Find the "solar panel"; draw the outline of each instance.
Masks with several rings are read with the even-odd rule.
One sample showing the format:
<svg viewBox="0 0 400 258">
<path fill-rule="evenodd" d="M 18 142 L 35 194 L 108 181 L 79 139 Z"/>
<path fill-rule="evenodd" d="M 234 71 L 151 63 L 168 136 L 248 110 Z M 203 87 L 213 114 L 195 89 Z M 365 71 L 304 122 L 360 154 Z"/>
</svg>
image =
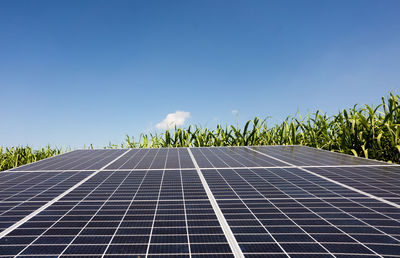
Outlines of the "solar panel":
<svg viewBox="0 0 400 258">
<path fill-rule="evenodd" d="M 41 161 L 16 168 L 10 171 L 36 171 L 47 170 L 45 171 L 54 170 L 94 170 L 102 168 L 102 167 L 115 159 L 125 152 L 125 150 L 77 150 L 64 154 L 47 159 Z"/>
<path fill-rule="evenodd" d="M 377 167 L 349 167 L 309 168 L 310 171 L 344 184 L 351 186 L 387 200 L 394 202 L 400 205 L 400 166 L 379 166 Z"/>
<path fill-rule="evenodd" d="M 177 148 L 153 149 L 105 150 L 77 150 L 0 173 L 0 256 L 30 257 L 35 256 L 58 256 L 125 257 L 130 256 L 153 257 L 259 257 L 272 256 L 276 257 L 319 256 L 323 257 L 366 256 L 389 256 L 398 257 L 400 253 L 400 166 L 301 146 L 259 146 L 247 147 Z"/>
<path fill-rule="evenodd" d="M 255 146 L 250 148 L 252 149 L 265 154 L 296 166 L 329 166 L 352 165 L 386 165 L 388 164 L 380 161 L 366 159 L 353 156 L 336 153 L 324 150 L 317 149 L 304 146 Z"/>
</svg>

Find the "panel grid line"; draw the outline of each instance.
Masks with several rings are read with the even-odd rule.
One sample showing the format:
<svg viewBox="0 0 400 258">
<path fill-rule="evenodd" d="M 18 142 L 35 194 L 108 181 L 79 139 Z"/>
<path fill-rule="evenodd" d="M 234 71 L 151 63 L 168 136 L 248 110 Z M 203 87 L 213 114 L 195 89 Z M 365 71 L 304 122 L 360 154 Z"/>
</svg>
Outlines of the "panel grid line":
<svg viewBox="0 0 400 258">
<path fill-rule="evenodd" d="M 390 237 L 396 241 L 400 243 L 400 240 L 395 238 L 372 225 L 369 224 L 349 213 L 345 211 L 339 207 L 334 206 L 328 202 L 321 198 L 316 196 L 313 194 L 309 192 L 311 195 L 315 196 L 315 198 L 319 199 L 327 204 L 336 208 L 344 213 L 365 224 L 371 227 L 385 235 L 389 236 Z M 303 176 L 295 175 L 302 178 L 307 181 L 308 181 L 312 184 L 316 184 L 313 182 L 308 180 L 308 179 L 301 177 Z M 368 209 L 372 209 L 359 203 L 356 204 L 363 206 Z M 400 221 L 389 217 L 388 218 L 390 219 L 398 222 Z M 352 200 L 348 198 L 343 196 L 343 198 L 347 199 L 352 202 L 353 202 Z M 382 215 L 383 216 L 387 217 L 386 215 L 376 211 L 378 213 Z M 283 180 L 287 181 L 286 179 L 285 179 L 281 177 Z M 293 174 L 293 173 L 289 171 L 289 173 Z M 325 190 L 329 191 L 331 190 L 327 189 Z M 304 191 L 308 191 L 304 189 Z M 324 188 L 326 187 L 321 186 Z M 277 175 L 278 176 L 280 177 L 281 176 Z M 290 183 L 292 182 L 290 182 L 288 181 Z"/>
<path fill-rule="evenodd" d="M 358 197 L 350 197 L 346 199 L 357 200 L 371 200 L 371 198 L 367 197 L 360 197 L 356 196 Z M 306 199 L 312 200 L 316 198 L 306 197 L 292 197 L 290 198 L 302 200 L 308 200 Z M 267 198 L 270 200 L 283 200 L 288 198 L 280 197 Z M 104 200 L 100 199 L 95 199 L 91 200 L 87 200 L 84 202 L 101 202 Z M 245 197 L 242 197 L 243 200 L 256 200 L 261 198 L 253 197 L 249 198 Z M 0 203 L 8 204 L 7 203 L 13 204 L 19 201 L 1 201 Z M 331 199 L 334 200 L 339 199 L 336 197 L 323 197 L 323 199 L 327 200 Z M 130 201 L 130 199 L 127 199 L 123 200 L 113 200 L 113 202 L 123 202 Z M 67 203 L 72 201 L 69 200 L 59 200 L 58 203 L 63 203 L 63 202 Z M 163 199 L 163 201 L 175 201 L 175 199 Z M 34 203 L 39 202 L 37 203 L 41 203 L 44 201 L 30 201 L 30 203 Z M 149 200 L 147 200 L 134 200 L 137 202 L 145 202 Z M 224 200 L 235 200 L 237 199 L 229 198 L 224 198 Z M 189 201 L 195 201 L 198 199 L 186 199 Z M 218 168 L 217 168 L 220 172 L 222 170 Z M 370 203 L 374 203 L 374 201 L 370 201 Z M 336 194 L 338 194 L 334 192 L 330 191 Z M 342 195 L 339 194 L 341 197 Z M 131 171 L 134 172 L 136 171 Z"/>
<path fill-rule="evenodd" d="M 349 154 L 347 154 L 339 152 L 331 152 L 331 151 L 320 148 L 318 148 L 318 150 L 323 152 L 332 153 L 345 156 L 346 157 L 348 157 Z M 362 157 L 354 156 L 350 156 L 354 158 L 354 159 L 358 159 L 362 161 L 368 161 L 369 159 Z M 293 146 L 300 146 L 314 150 L 314 148 L 306 145 L 291 145 Z M 391 164 L 383 161 L 378 160 L 374 160 L 374 161 L 383 163 L 388 164 L 392 165 Z M 290 145 L 286 145 L 289 146 L 290 146 Z"/>
<path fill-rule="evenodd" d="M 285 169 L 287 172 L 293 175 L 309 182 L 310 183 L 323 188 L 330 192 L 334 193 L 340 196 L 345 199 L 349 200 L 351 202 L 373 211 L 391 220 L 398 222 L 400 222 L 400 220 L 399 219 L 395 219 L 387 215 L 375 210 L 374 209 L 364 205 L 340 194 L 341 193 L 334 192 L 321 185 L 316 184 L 316 183 L 309 180 L 286 169 Z M 379 229 L 374 226 L 371 225 L 358 218 L 347 212 L 338 207 L 334 206 L 336 208 L 347 214 L 352 217 L 364 223 L 385 235 L 389 236 L 391 238 L 400 243 L 400 240 L 395 238 L 394 237 Z M 325 201 L 325 198 L 321 198 L 316 196 L 312 193 L 308 191 L 305 189 L 302 190 L 305 191 L 316 198 L 332 206 L 330 203 Z M 291 184 L 293 184 L 293 183 L 280 176 L 276 173 L 269 171 L 271 173 L 279 177 L 285 181 Z M 251 170 L 253 173 L 262 178 L 261 176 L 260 176 L 252 170 Z M 307 172 L 309 171 L 304 171 Z"/>
<path fill-rule="evenodd" d="M 393 167 L 400 167 L 400 164 L 372 164 L 368 165 L 313 165 L 295 166 L 301 168 L 346 168 L 356 168 L 358 167 L 363 168 L 374 167 L 378 168 Z M 7 171 L 1 171 L 2 174 L 18 173 L 29 172 L 63 172 L 67 171 L 69 172 L 94 171 L 97 169 L 63 169 L 57 170 L 51 169 L 53 170 L 29 170 Z M 289 166 L 260 166 L 252 167 L 254 166 L 238 167 L 233 166 L 231 167 L 202 167 L 201 170 L 212 170 L 216 168 L 220 169 L 241 169 L 245 168 L 247 169 L 266 168 L 264 169 L 273 168 L 283 168 L 281 169 L 293 167 L 292 165 Z M 130 169 L 104 169 L 101 171 L 145 171 L 143 170 L 149 171 L 162 170 L 159 168 L 134 168 Z M 179 168 L 182 170 L 194 170 L 194 168 Z M 178 168 L 166 168 L 164 170 L 175 170 Z"/>
<path fill-rule="evenodd" d="M 276 239 L 267 228 L 263 225 L 259 219 L 248 206 L 241 198 L 238 194 L 226 180 L 219 172 L 218 169 L 214 169 L 225 182 L 228 186 L 235 194 L 242 203 L 248 210 L 251 213 L 255 219 L 262 227 L 267 233 L 274 241 L 279 247 L 286 256 L 290 257 L 290 256 L 287 252 Z M 206 159 L 208 159 L 207 156 Z"/>
<path fill-rule="evenodd" d="M 19 255 L 23 253 L 23 252 L 37 240 L 45 234 L 55 225 L 59 222 L 71 211 L 81 203 L 93 192 L 97 189 L 109 178 L 113 175 L 113 173 L 109 173 L 111 174 L 103 181 L 103 183 L 98 184 L 97 187 L 96 187 L 84 197 L 79 201 L 72 207 L 63 214 L 60 218 L 53 222 L 53 224 L 46 229 L 48 230 L 46 230 L 39 235 L 32 241 L 22 250 L 16 255 Z M 67 229 L 66 227 L 65 229 Z"/>
<path fill-rule="evenodd" d="M 63 255 L 66 250 L 71 246 L 74 241 L 89 224 L 93 219 L 99 212 L 108 202 L 115 193 L 119 188 L 126 180 L 129 177 L 130 173 L 127 173 L 125 177 L 120 183 L 109 196 L 98 209 L 86 223 L 81 229 L 74 237 L 70 242 L 64 249 L 60 254 L 60 256 Z"/>
<path fill-rule="evenodd" d="M 19 168 L 26 167 L 26 166 L 35 164 L 35 166 L 38 162 L 47 161 L 48 161 L 57 157 L 59 157 L 63 155 L 65 155 L 69 153 L 74 152 L 73 150 L 71 151 L 57 155 L 43 159 L 39 160 L 26 164 L 19 166 L 17 167 Z M 16 168 L 14 168 L 10 169 L 3 172 L 8 172 Z"/>
<path fill-rule="evenodd" d="M 278 207 L 272 202 L 267 198 L 257 189 L 251 184 L 242 176 L 234 169 L 231 169 L 251 187 L 257 192 L 274 207 L 297 226 L 316 243 L 323 248 L 326 252 L 335 257 L 336 256 L 332 253 L 324 246 L 320 243 L 306 231 L 291 218 Z M 218 169 L 216 169 L 219 175 L 223 178 L 226 183 L 230 186 L 230 185 L 226 180 L 224 176 L 219 173 Z M 257 219 L 258 220 L 257 216 L 253 213 L 251 209 L 243 202 L 243 203 Z M 275 239 L 269 231 L 264 227 L 266 231 L 270 234 L 272 238 L 276 241 Z M 236 194 L 237 195 L 240 200 L 241 198 L 232 187 L 230 187 Z M 294 199 L 289 196 L 289 195 L 285 194 L 290 199 Z M 269 184 L 266 180 L 262 178 L 265 181 Z M 279 189 L 274 186 L 272 187 L 274 187 L 279 190 Z M 241 162 L 236 160 L 236 161 L 240 163 Z M 262 225 L 261 221 L 260 224 Z M 279 242 L 282 243 L 282 241 Z M 222 159 L 221 160 L 224 162 Z"/>
<path fill-rule="evenodd" d="M 289 197 L 289 199 L 294 200 L 294 201 L 320 218 L 343 233 L 344 234 L 351 238 L 356 242 L 362 245 L 377 255 L 381 256 L 380 255 L 370 248 L 356 239 L 346 232 L 339 228 L 335 225 L 309 208 L 303 204 L 297 201 L 296 199 Z M 301 189 L 307 192 L 311 195 L 315 196 L 315 198 L 325 202 L 324 200 L 316 196 L 308 191 L 304 189 Z M 295 186 L 293 183 L 278 175 L 274 173 L 276 175 L 285 181 Z M 263 180 L 267 182 L 266 180 L 253 171 L 252 170 L 253 173 Z M 343 212 L 344 212 L 344 211 L 337 207 L 335 207 Z M 355 217 L 345 212 L 345 213 L 355 218 Z M 234 172 L 237 174 L 238 174 L 236 171 Z M 244 179 L 246 182 L 248 181 Z"/>
<path fill-rule="evenodd" d="M 130 151 L 130 149 L 128 149 L 128 150 L 104 166 L 100 169 L 96 171 L 78 183 L 66 191 L 50 201 L 22 219 L 15 223 L 11 226 L 1 232 L 0 233 L 0 239 L 2 238 L 15 229 L 47 208 L 75 189 L 94 176 L 104 169 L 104 168 L 118 159 Z"/>
<path fill-rule="evenodd" d="M 106 254 L 109 247 L 113 241 L 117 233 L 117 232 L 121 226 L 126 217 L 128 213 L 129 209 L 133 203 L 135 198 L 141 187 L 147 175 L 147 171 L 143 176 L 143 177 L 136 191 L 129 204 L 125 210 L 125 212 L 123 216 L 120 220 L 118 225 L 114 232 L 114 233 L 111 238 L 107 246 L 102 255 L 103 258 Z"/>
<path fill-rule="evenodd" d="M 36 167 L 41 164 L 45 164 L 45 165 L 50 162 L 52 158 L 56 158 L 55 159 L 62 157 L 64 154 L 64 158 L 66 155 L 66 159 L 63 160 L 63 159 L 56 160 L 53 164 L 65 163 L 65 161 L 69 161 L 65 164 L 70 164 L 76 161 L 75 159 L 74 161 L 74 157 L 79 155 L 79 151 L 72 151 L 62 154 L 58 155 L 48 158 L 31 163 L 26 164 L 17 168 L 14 168 L 9 171 L 11 172 L 15 172 L 20 171 L 19 168 L 26 167 L 26 166 L 35 168 Z M 88 153 L 82 155 L 81 157 L 85 157 L 90 155 L 89 151 Z M 69 154 L 73 156 L 72 157 L 70 156 L 69 155 Z"/>
<path fill-rule="evenodd" d="M 28 178 L 25 180 L 17 184 L 11 185 L 10 183 L 10 186 L 5 188 L 1 190 L 0 189 L 0 193 L 4 192 L 5 191 L 13 188 L 22 184 L 24 184 L 27 182 L 25 181 L 30 181 L 37 178 L 41 176 L 43 176 L 43 174 L 41 173 L 36 176 L 29 178 Z M 57 174 L 51 177 L 50 178 L 57 176 L 59 174 Z M 18 178 L 14 178 L 14 179 L 18 179 L 19 177 Z M 37 185 L 36 183 L 35 186 Z"/>
<path fill-rule="evenodd" d="M 400 209 L 400 205 L 399 205 L 395 203 L 368 193 L 358 189 L 339 182 L 335 180 L 329 178 L 318 174 L 304 168 L 296 166 L 288 162 L 282 161 L 280 161 L 290 165 L 291 165 L 297 168 L 313 175 L 324 179 L 330 182 L 334 183 L 351 190 L 366 196 L 377 200 L 393 206 Z M 266 154 L 245 146 L 248 149 L 274 159 L 278 160 L 280 159 L 278 159 L 267 154 Z"/>
<path fill-rule="evenodd" d="M 185 197 L 183 180 L 182 175 L 182 170 L 179 170 L 180 175 L 181 191 L 182 191 L 183 205 L 185 220 L 185 224 L 187 233 L 188 249 L 189 253 L 189 257 L 192 257 L 190 241 L 188 224 L 188 220 L 186 208 L 186 201 Z M 180 156 L 179 151 L 177 152 L 178 158 L 178 164 L 181 169 L 180 159 Z"/>
<path fill-rule="evenodd" d="M 236 258 L 243 258 L 244 256 L 240 247 L 224 216 L 217 203 L 200 169 L 194 156 L 189 147 L 187 149 L 200 179 L 205 190 L 207 194 L 209 200 L 213 208 L 216 215 L 230 246 L 233 253 Z"/>
<path fill-rule="evenodd" d="M 7 176 L 3 176 L 7 179 L 4 181 L 2 181 L 1 185 L 7 184 L 11 181 L 12 181 L 16 179 L 25 178 L 23 177 L 28 175 L 26 173 L 22 173 L 16 177 L 8 176 L 9 175 L 16 175 L 16 173 L 12 172 L 7 172 L 9 173 L 3 172 L 0 173 L 1 174 L 7 174 Z M 11 188 L 11 186 L 7 188 L 0 191 L 0 193 L 5 190 Z M 1 179 L 3 179 L 2 177 Z M 14 186 L 16 186 L 15 184 Z M 11 178 L 8 178 L 9 177 Z"/>
<path fill-rule="evenodd" d="M 388 192 L 394 195 L 397 195 L 400 199 L 400 194 L 395 193 L 388 191 L 390 190 L 383 189 L 380 187 L 375 186 L 365 182 L 360 182 L 347 176 L 340 174 L 338 174 L 336 173 L 337 176 L 344 178 L 348 181 L 350 182 L 354 182 L 370 186 L 370 187 L 378 189 L 384 192 Z M 390 183 L 379 180 L 369 177 L 367 177 L 360 173 L 358 173 L 357 176 L 363 178 L 380 183 L 393 187 L 399 187 L 396 184 L 400 183 L 400 180 L 399 180 L 395 178 L 391 178 L 391 180 L 397 182 L 394 184 Z M 354 173 L 350 171 L 344 171 L 347 173 L 355 175 L 354 174 Z M 334 173 L 327 170 L 322 168 L 320 168 L 329 173 Z M 382 176 L 385 177 L 384 173 Z"/>
<path fill-rule="evenodd" d="M 147 258 L 149 254 L 150 246 L 154 229 L 155 221 L 156 219 L 159 206 L 160 199 L 161 193 L 162 188 L 165 174 L 165 170 L 163 170 L 161 180 L 159 189 L 157 199 L 154 215 L 152 222 L 150 234 L 149 239 L 147 246 L 146 252 L 146 256 Z M 165 168 L 167 160 L 166 158 L 165 162 L 164 167 Z M 156 158 L 156 155 L 155 156 Z"/>
<path fill-rule="evenodd" d="M 25 203 L 30 202 L 30 200 L 47 191 L 50 190 L 60 184 L 66 181 L 75 175 L 71 175 L 58 183 L 49 188 L 47 188 L 33 196 L 26 200 L 21 202 L 17 205 L 7 210 L 2 211 L 0 214 L 0 216 L 4 214 L 12 209 L 16 208 Z M 22 193 L 20 192 L 6 198 L 5 201 L 8 199 L 16 195 Z M 58 174 L 42 182 L 46 182 L 46 181 L 51 179 L 59 175 L 60 174 Z M 26 189 L 27 190 L 33 187 L 38 186 L 36 185 L 33 186 Z M 4 201 L 1 201 L 2 204 Z M 24 192 L 23 190 L 22 192 Z"/>
<path fill-rule="evenodd" d="M 159 256 L 200 257 L 263 257 L 267 256 L 292 257 L 306 256 L 331 257 L 355 256 L 378 257 L 400 257 L 400 189 L 396 188 L 400 179 L 400 165 L 355 158 L 344 154 L 320 151 L 314 148 L 294 145 L 290 146 L 253 146 L 138 149 L 110 150 L 77 150 L 0 173 L 0 257 L 63 256 L 129 257 L 139 255 L 147 258 Z"/>
</svg>

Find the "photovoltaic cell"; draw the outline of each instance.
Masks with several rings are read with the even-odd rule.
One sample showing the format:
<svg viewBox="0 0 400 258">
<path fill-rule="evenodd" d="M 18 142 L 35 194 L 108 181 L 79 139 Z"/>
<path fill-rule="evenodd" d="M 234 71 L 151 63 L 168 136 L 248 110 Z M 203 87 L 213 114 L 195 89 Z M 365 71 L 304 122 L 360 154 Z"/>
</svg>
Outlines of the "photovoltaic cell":
<svg viewBox="0 0 400 258">
<path fill-rule="evenodd" d="M 185 168 L 194 168 L 193 162 L 191 161 L 190 157 L 186 148 L 180 149 L 132 149 L 129 153 L 107 167 L 106 169 L 157 169 L 170 168 L 174 169 Z"/>
<path fill-rule="evenodd" d="M 249 170 L 241 169 L 239 170 L 207 170 L 203 173 L 244 254 L 256 253 L 266 255 L 270 255 L 278 251 L 292 255 L 300 253 L 304 255 L 325 254 L 334 255 L 345 254 L 350 255 L 354 253 L 369 255 L 377 254 L 368 242 L 359 240 L 364 233 L 366 239 L 370 239 L 380 246 L 390 244 L 400 244 L 400 234 L 396 230 L 400 229 L 398 217 L 382 213 L 382 203 L 362 196 L 353 196 L 347 188 L 340 189 L 336 187 L 332 188 L 329 184 L 321 184 L 319 177 L 312 178 L 308 176 L 298 175 L 299 169 L 263 169 Z M 344 247 L 340 248 L 342 243 L 346 243 Z M 254 246 L 254 242 L 260 244 Z M 375 237 L 373 241 L 370 237 Z M 267 244 L 272 246 L 267 248 Z"/>
<path fill-rule="evenodd" d="M 284 163 L 264 156 L 263 155 L 243 147 L 214 147 L 210 148 L 192 148 L 191 150 L 200 168 L 243 167 L 269 167 L 288 166 Z"/>
<path fill-rule="evenodd" d="M 48 201 L 62 193 L 86 177 L 91 173 L 90 171 L 72 172 L 65 171 L 63 172 L 34 172 L 36 173 L 22 172 L 17 173 L 11 172 L 2 172 L 5 174 L 9 174 L 9 176 L 5 177 L 0 184 L 0 201 L 4 202 L 6 201 L 11 202 L 34 201 Z"/>
<path fill-rule="evenodd" d="M 399 189 L 400 173 L 399 166 L 300 146 L 264 146 L 260 147 L 235 147 L 147 149 L 117 150 L 84 150 L 74 151 L 0 173 L 0 256 L 16 256 L 23 257 L 42 256 L 145 257 L 231 257 L 243 255 L 247 257 L 302 257 L 306 256 L 319 257 L 397 256 L 400 252 L 400 209 L 395 205 L 400 203 Z M 231 249 L 233 242 L 237 242 L 240 250 Z"/>
<path fill-rule="evenodd" d="M 383 162 L 356 157 L 317 149 L 304 146 L 254 146 L 250 148 L 289 163 L 298 166 L 327 166 L 350 165 L 376 165 L 389 164 Z"/>
<path fill-rule="evenodd" d="M 353 187 L 366 192 L 393 202 L 400 204 L 400 166 L 381 166 L 377 167 L 351 167 L 309 168 L 309 170 L 318 174 Z"/>
<path fill-rule="evenodd" d="M 77 150 L 73 151 L 58 155 L 45 159 L 35 162 L 20 166 L 21 167 L 14 168 L 10 170 L 13 171 L 35 171 L 40 170 L 40 167 L 48 165 L 51 163 L 63 162 L 72 161 L 77 159 L 81 156 L 86 156 L 90 153 L 85 150 Z"/>
<path fill-rule="evenodd" d="M 60 200 L 9 234 L 5 246 L 14 245 L 21 255 L 42 254 L 61 255 L 119 255 L 152 255 L 175 254 L 179 255 L 202 254 L 232 254 L 232 253 L 197 174 L 195 170 L 156 170 L 144 171 L 106 171 L 100 172 Z M 91 248 L 85 248 L 89 243 Z"/>
<path fill-rule="evenodd" d="M 1 231 L 11 226 L 16 222 L 28 215 L 45 204 L 49 201 L 61 194 L 81 180 L 89 175 L 90 172 L 64 172 L 60 173 L 40 172 L 33 173 L 21 172 L 16 173 L 12 172 L 3 172 L 1 177 L 4 181 L 0 185 L 0 231 Z"/>
<path fill-rule="evenodd" d="M 99 169 L 125 152 L 127 150 L 86 150 L 82 151 L 74 151 L 47 159 L 39 161 L 35 163 L 13 169 L 12 171 L 30 171 L 53 170 L 94 170 Z"/>
</svg>

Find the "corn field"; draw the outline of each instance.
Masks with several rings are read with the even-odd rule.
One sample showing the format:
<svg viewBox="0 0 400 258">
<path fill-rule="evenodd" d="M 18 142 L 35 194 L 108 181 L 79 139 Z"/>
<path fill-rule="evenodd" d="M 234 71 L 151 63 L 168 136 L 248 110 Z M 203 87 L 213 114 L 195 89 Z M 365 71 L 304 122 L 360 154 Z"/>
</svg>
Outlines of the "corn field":
<svg viewBox="0 0 400 258">
<path fill-rule="evenodd" d="M 247 122 L 242 129 L 239 125 L 222 126 L 218 124 L 214 130 L 197 126 L 190 126 L 186 128 L 176 128 L 172 130 L 167 130 L 161 134 L 141 134 L 138 141 L 127 135 L 125 142 L 118 145 L 110 143 L 106 148 L 145 148 L 180 147 L 227 146 L 265 145 L 303 145 L 368 158 L 381 160 L 400 164 L 400 97 L 391 93 L 387 99 L 383 96 L 381 104 L 374 108 L 367 105 L 360 107 L 356 105 L 352 108 L 340 111 L 337 115 L 330 116 L 319 111 L 304 118 L 299 115 L 294 117 L 288 117 L 280 124 L 268 128 L 266 120 L 254 119 Z M 0 148 L 0 170 L 8 169 L 62 153 L 61 149 L 47 147 L 36 151 L 29 146 L 25 147 Z M 90 144 L 89 149 L 94 147 Z"/>
<path fill-rule="evenodd" d="M 52 148 L 48 145 L 46 148 L 42 148 L 38 150 L 34 150 L 29 146 L 24 146 L 26 147 L 20 146 L 22 147 L 18 147 L 4 148 L 0 147 L 0 171 L 9 169 L 26 164 L 56 155 L 61 154 L 62 150 L 58 148 Z"/>
<path fill-rule="evenodd" d="M 400 163 L 400 97 L 391 93 L 388 98 L 382 97 L 382 103 L 374 108 L 367 105 L 360 107 L 355 106 L 347 110 L 343 110 L 336 115 L 329 116 L 319 111 L 304 118 L 300 116 L 286 118 L 282 123 L 268 128 L 266 120 L 255 119 L 247 122 L 243 128 L 231 125 L 224 127 L 218 124 L 214 130 L 193 126 L 184 129 L 176 128 L 171 131 L 167 130 L 162 134 L 142 134 L 138 142 L 132 137 L 127 136 L 125 143 L 119 147 L 142 148 L 176 147 L 229 146 L 266 145 L 303 145 L 368 158 L 391 162 Z M 109 145 L 110 149 L 119 146 Z"/>
</svg>

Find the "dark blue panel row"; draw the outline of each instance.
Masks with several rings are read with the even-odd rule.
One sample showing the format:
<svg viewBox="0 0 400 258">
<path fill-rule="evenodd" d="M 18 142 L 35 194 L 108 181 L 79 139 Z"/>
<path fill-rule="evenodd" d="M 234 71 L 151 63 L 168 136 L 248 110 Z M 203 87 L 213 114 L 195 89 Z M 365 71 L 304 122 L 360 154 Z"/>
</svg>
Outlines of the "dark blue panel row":
<svg viewBox="0 0 400 258">
<path fill-rule="evenodd" d="M 79 187 L 65 196 L 61 200 L 65 201 L 74 200 L 80 200 L 83 198 L 90 200 L 131 200 L 133 197 L 136 200 L 155 200 L 159 199 L 163 200 L 188 199 L 202 199 L 207 198 L 204 189 L 198 176 L 196 170 L 152 170 L 148 171 L 142 170 L 136 170 L 134 171 L 101 171 Z M 160 191 L 161 184 L 162 186 Z"/>
<path fill-rule="evenodd" d="M 2 178 L 3 181 L 0 184 L 0 201 L 16 202 L 33 201 L 49 201 L 60 194 L 64 192 L 91 174 L 93 172 L 87 171 L 83 171 L 79 172 L 7 172 L 3 172 L 2 175 L 8 175 Z"/>
<path fill-rule="evenodd" d="M 278 159 L 289 163 L 298 166 L 326 166 L 349 165 L 376 165 L 389 164 L 374 160 L 370 160 L 349 155 L 341 154 L 332 152 L 309 147 L 303 146 L 253 146 L 252 149 L 256 150 Z"/>
<path fill-rule="evenodd" d="M 122 157 L 106 168 L 107 169 L 154 169 L 173 168 L 177 169 L 182 168 L 194 168 L 193 163 L 186 148 L 170 148 L 168 149 L 133 149 L 128 153 Z"/>
<path fill-rule="evenodd" d="M 307 168 L 308 170 L 328 178 L 355 188 L 376 196 L 386 199 L 395 203 L 400 204 L 400 166 L 380 166 L 376 167 L 345 167 L 313 168 Z"/>
<path fill-rule="evenodd" d="M 211 168 L 240 167 L 267 167 L 288 166 L 284 163 L 267 157 L 263 155 L 248 149 L 244 147 L 214 147 L 210 148 L 190 148 L 200 168 Z"/>
<path fill-rule="evenodd" d="M 334 183 L 313 175 L 297 168 L 270 168 L 266 169 L 237 169 L 203 170 L 202 172 L 206 178 L 208 183 L 213 191 L 214 196 L 219 199 L 225 199 L 238 198 L 234 191 L 242 198 L 309 198 L 348 197 L 365 197 L 365 196 Z"/>
<path fill-rule="evenodd" d="M 152 255 L 159 256 L 164 254 L 189 255 L 233 255 L 196 171 L 192 170 L 152 170 L 150 171 L 120 171 L 112 172 L 108 171 L 100 172 L 59 201 L 49 207 L 16 229 L 0 240 L 0 255 L 120 255 Z"/>
<path fill-rule="evenodd" d="M 4 230 L 25 217 L 72 187 L 88 176 L 92 172 L 86 171 L 84 172 L 30 172 L 3 172 L 2 175 L 9 174 L 1 178 L 4 180 L 0 189 L 0 195 L 1 199 L 0 204 L 0 230 Z"/>
<path fill-rule="evenodd" d="M 200 168 L 247 167 L 281 167 L 294 165 L 297 166 L 324 166 L 347 165 L 377 165 L 386 163 L 354 157 L 352 156 L 325 151 L 303 146 L 258 146 L 249 148 L 243 147 L 223 147 L 201 148 L 190 148 Z M 125 155 L 108 166 L 107 169 L 137 169 L 192 168 L 194 167 L 189 154 L 186 148 L 163 148 L 159 149 L 132 149 Z M 56 170 L 94 170 L 99 169 L 125 152 L 127 150 L 114 150 L 78 150 L 13 169 L 17 171 Z"/>
<path fill-rule="evenodd" d="M 128 150 L 78 150 L 43 160 L 30 164 L 13 169 L 12 171 L 27 171 L 50 170 L 96 170 L 101 168 L 109 163 Z"/>
<path fill-rule="evenodd" d="M 375 255 L 394 255 L 400 242 L 400 209 L 362 195 L 296 168 L 273 168 L 271 169 L 238 169 L 202 170 L 203 174 L 239 244 L 245 254 L 258 254 L 271 255 L 273 251 L 279 253 L 310 255 L 320 254 L 333 255 L 350 255 L 354 254 Z M 389 248 L 377 251 L 385 246 Z M 340 250 L 340 244 L 345 246 Z"/>
</svg>

